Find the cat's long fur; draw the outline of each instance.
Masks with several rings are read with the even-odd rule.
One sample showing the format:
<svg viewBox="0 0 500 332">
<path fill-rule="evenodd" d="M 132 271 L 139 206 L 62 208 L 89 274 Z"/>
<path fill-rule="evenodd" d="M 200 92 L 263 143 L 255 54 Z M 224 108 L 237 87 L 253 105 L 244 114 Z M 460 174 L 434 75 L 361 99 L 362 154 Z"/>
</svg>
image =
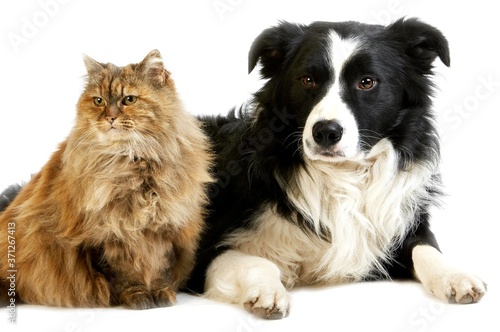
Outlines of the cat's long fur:
<svg viewBox="0 0 500 332">
<path fill-rule="evenodd" d="M 195 249 L 202 229 L 206 195 L 205 186 L 211 179 L 209 168 L 211 157 L 205 138 L 196 119 L 185 112 L 178 98 L 169 72 L 164 69 L 160 54 L 155 49 L 140 63 L 121 67 L 99 63 L 85 56 L 88 75 L 87 85 L 78 103 L 76 123 L 67 140 L 62 143 L 46 165 L 32 179 L 0 216 L 0 251 L 4 256 L 9 251 L 8 232 L 15 238 L 15 260 L 14 264 L 16 296 L 24 302 L 54 306 L 77 307 L 105 307 L 116 304 L 139 309 L 170 305 L 175 301 L 175 292 L 192 270 Z M 10 300 L 5 289 L 10 282 L 7 261 L 3 256 L 0 262 L 0 299 L 3 303 Z"/>
</svg>

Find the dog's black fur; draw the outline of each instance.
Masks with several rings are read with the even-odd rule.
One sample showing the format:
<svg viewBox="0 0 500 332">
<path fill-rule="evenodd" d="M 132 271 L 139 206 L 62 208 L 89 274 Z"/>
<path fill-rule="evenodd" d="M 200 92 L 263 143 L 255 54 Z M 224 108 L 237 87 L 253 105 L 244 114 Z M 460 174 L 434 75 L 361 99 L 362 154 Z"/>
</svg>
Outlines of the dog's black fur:
<svg viewBox="0 0 500 332">
<path fill-rule="evenodd" d="M 4 211 L 17 195 L 22 188 L 22 185 L 18 184 L 14 184 L 5 189 L 0 195 L 0 212 Z"/>
</svg>

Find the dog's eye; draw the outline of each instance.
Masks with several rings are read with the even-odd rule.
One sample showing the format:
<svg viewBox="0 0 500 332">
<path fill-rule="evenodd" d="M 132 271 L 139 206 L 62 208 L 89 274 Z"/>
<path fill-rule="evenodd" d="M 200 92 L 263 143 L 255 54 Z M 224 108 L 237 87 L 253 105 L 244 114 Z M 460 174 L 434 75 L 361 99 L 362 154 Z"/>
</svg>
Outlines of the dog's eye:
<svg viewBox="0 0 500 332">
<path fill-rule="evenodd" d="M 125 97 L 122 100 L 122 104 L 128 106 L 133 104 L 137 101 L 137 97 L 135 96 L 130 95 Z"/>
<path fill-rule="evenodd" d="M 305 75 L 299 78 L 300 81 L 303 86 L 308 89 L 315 89 L 317 86 L 317 84 L 314 79 L 311 75 Z"/>
<path fill-rule="evenodd" d="M 376 84 L 376 80 L 370 77 L 364 77 L 358 82 L 357 87 L 360 90 L 369 90 L 373 88 Z"/>
</svg>

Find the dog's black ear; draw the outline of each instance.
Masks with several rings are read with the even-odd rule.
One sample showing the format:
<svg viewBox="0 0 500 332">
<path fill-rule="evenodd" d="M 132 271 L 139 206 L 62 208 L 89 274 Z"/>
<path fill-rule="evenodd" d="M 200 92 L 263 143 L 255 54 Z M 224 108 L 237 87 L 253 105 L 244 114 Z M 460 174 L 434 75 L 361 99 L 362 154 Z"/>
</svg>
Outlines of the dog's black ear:
<svg viewBox="0 0 500 332">
<path fill-rule="evenodd" d="M 306 26 L 282 21 L 278 26 L 272 27 L 265 30 L 259 35 L 253 43 L 250 49 L 248 67 L 249 73 L 251 72 L 260 60 L 262 66 L 261 73 L 264 78 L 269 78 L 275 74 L 281 67 L 287 54 L 294 51 L 297 44 L 296 40 L 300 40 L 304 33 Z"/>
<path fill-rule="evenodd" d="M 437 56 L 446 66 L 450 67 L 450 56 L 448 42 L 442 33 L 434 27 L 422 22 L 415 18 L 406 19 L 402 18 L 387 27 L 387 31 L 398 41 L 404 44 L 405 52 L 410 58 L 414 60 L 416 65 L 425 72 L 430 72 L 432 68 L 431 64 Z"/>
<path fill-rule="evenodd" d="M 5 189 L 4 191 L 0 193 L 0 213 L 4 211 L 8 206 L 12 202 L 22 189 L 22 185 L 16 184 L 14 184 Z"/>
</svg>

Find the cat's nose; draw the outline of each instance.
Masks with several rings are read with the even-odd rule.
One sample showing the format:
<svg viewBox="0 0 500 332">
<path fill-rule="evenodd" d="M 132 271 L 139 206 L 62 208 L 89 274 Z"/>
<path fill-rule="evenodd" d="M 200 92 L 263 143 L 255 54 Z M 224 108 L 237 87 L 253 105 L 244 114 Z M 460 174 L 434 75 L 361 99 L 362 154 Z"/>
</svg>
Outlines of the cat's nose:
<svg viewBox="0 0 500 332">
<path fill-rule="evenodd" d="M 116 119 L 117 118 L 120 111 L 118 107 L 116 106 L 111 106 L 107 108 L 106 113 L 106 121 L 107 119 L 108 123 L 113 124 L 113 123 Z"/>
</svg>

